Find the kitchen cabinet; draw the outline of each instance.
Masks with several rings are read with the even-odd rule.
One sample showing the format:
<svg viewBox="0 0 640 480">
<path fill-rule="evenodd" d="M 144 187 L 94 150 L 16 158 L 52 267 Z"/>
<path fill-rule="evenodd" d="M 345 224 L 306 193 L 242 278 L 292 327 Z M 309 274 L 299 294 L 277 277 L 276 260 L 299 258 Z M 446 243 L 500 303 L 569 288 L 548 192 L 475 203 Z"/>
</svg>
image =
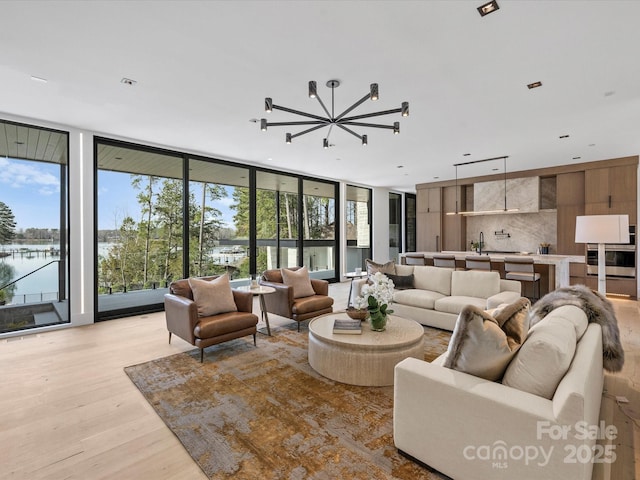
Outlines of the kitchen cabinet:
<svg viewBox="0 0 640 480">
<path fill-rule="evenodd" d="M 637 206 L 637 165 L 625 165 L 605 168 L 590 169 L 585 171 L 585 215 L 628 214 L 630 218 L 630 224 L 636 224 Z"/>
<path fill-rule="evenodd" d="M 466 217 L 462 215 L 446 215 L 446 212 L 450 212 L 461 211 L 461 205 L 465 205 L 465 189 L 461 186 L 452 186 L 443 188 L 442 202 L 444 214 L 442 217 L 442 246 L 441 250 L 460 251 L 466 250 Z"/>
<path fill-rule="evenodd" d="M 556 178 L 557 232 L 557 250 L 558 254 L 567 255 L 585 255 L 586 247 L 584 244 L 575 244 L 575 234 L 576 216 L 581 216 L 585 214 L 585 174 L 583 170 L 578 172 L 574 172 L 558 174 Z"/>
<path fill-rule="evenodd" d="M 417 200 L 417 218 L 416 247 L 417 251 L 440 251 L 442 248 L 441 244 L 442 228 L 442 189 L 437 186 L 432 188 L 418 189 L 416 198 Z"/>
</svg>

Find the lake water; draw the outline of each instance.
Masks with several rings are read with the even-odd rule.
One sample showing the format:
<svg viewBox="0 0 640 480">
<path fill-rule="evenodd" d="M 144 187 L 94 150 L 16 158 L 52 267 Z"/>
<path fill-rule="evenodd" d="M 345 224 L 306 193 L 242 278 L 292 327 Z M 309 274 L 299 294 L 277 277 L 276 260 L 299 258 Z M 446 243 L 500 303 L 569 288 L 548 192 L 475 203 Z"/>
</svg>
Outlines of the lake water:
<svg viewBox="0 0 640 480">
<path fill-rule="evenodd" d="M 45 300 L 57 298 L 58 284 L 58 268 L 60 257 L 58 253 L 51 254 L 50 248 L 58 249 L 56 245 L 48 244 L 34 244 L 30 245 L 16 244 L 9 244 L 0 246 L 0 255 L 4 252 L 10 252 L 19 251 L 8 256 L 2 256 L 0 262 L 13 267 L 13 276 L 9 279 L 2 278 L 0 281 L 4 284 L 17 279 L 31 272 L 35 272 L 17 282 L 14 297 L 13 303 L 24 303 L 24 296 L 28 295 L 27 302 L 39 301 L 41 294 Z M 34 271 L 41 267 L 45 267 L 40 270 Z"/>
<path fill-rule="evenodd" d="M 30 273 L 45 265 L 47 266 L 17 282 L 12 303 L 24 303 L 25 294 L 27 298 L 27 303 L 40 301 L 40 295 L 46 300 L 56 299 L 58 288 L 58 268 L 60 256 L 49 254 L 51 248 L 58 247 L 49 243 L 27 245 L 21 244 L 9 244 L 0 246 L 0 257 L 3 252 L 21 251 L 1 258 L 0 261 L 14 268 L 13 279 L 0 279 L 0 286 Z M 234 263 L 246 256 L 242 248 L 224 247 L 217 247 L 211 253 L 219 263 Z M 106 256 L 112 243 L 98 243 L 98 255 Z"/>
</svg>

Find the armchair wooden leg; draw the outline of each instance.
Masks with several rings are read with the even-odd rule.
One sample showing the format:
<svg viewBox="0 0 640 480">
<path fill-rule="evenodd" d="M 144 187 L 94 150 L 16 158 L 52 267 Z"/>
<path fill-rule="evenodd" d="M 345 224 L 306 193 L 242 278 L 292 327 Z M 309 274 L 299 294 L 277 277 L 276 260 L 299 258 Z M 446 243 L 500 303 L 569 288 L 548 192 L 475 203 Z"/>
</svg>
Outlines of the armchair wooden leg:
<svg viewBox="0 0 640 480">
<path fill-rule="evenodd" d="M 297 331 L 300 332 L 300 321 L 297 321 Z"/>
<path fill-rule="evenodd" d="M 171 343 L 172 333 L 173 332 L 169 331 L 169 340 L 168 338 L 169 342 L 168 341 L 169 345 Z"/>
<path fill-rule="evenodd" d="M 256 333 L 254 333 L 253 336 L 254 346 L 257 346 L 256 341 Z"/>
<path fill-rule="evenodd" d="M 204 350 L 202 347 L 200 350 L 200 362 L 203 363 L 204 354 Z"/>
</svg>

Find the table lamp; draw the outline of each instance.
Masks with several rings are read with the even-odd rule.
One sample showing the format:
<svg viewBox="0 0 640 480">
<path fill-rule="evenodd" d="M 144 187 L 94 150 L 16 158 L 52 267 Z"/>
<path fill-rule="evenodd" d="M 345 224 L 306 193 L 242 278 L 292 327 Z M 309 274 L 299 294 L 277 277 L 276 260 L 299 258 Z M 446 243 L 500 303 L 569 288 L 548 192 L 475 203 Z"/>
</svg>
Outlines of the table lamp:
<svg viewBox="0 0 640 480">
<path fill-rule="evenodd" d="M 605 268 L 606 264 L 605 255 L 605 244 L 610 243 L 629 243 L 629 215 L 588 215 L 586 216 L 576 216 L 576 222 L 575 243 L 593 243 L 598 244 L 598 290 L 601 294 L 606 295 L 606 277 Z"/>
</svg>

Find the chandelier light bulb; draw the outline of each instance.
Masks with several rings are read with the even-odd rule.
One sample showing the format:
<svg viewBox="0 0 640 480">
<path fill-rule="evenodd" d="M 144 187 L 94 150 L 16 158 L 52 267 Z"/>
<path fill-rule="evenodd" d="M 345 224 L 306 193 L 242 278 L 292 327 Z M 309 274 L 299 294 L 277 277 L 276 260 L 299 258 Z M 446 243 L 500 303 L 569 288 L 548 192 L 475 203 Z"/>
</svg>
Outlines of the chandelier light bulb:
<svg viewBox="0 0 640 480">
<path fill-rule="evenodd" d="M 373 101 L 375 101 L 379 99 L 378 85 L 377 83 L 372 83 L 370 86 L 370 99 Z"/>
<path fill-rule="evenodd" d="M 362 135 L 362 144 L 363 146 L 367 146 L 368 144 L 368 138 L 366 134 L 364 135 Z"/>
<path fill-rule="evenodd" d="M 265 97 L 265 112 L 270 113 L 272 112 L 272 108 L 273 104 L 272 98 L 267 97 L 266 99 Z"/>
<path fill-rule="evenodd" d="M 317 89 L 316 82 L 314 81 L 309 81 L 309 92 L 308 94 L 309 98 L 316 98 L 317 94 Z"/>
<path fill-rule="evenodd" d="M 408 117 L 409 115 L 409 102 L 402 102 L 401 111 L 401 116 L 404 117 Z"/>
<path fill-rule="evenodd" d="M 286 133 L 286 144 L 291 144 L 292 142 L 291 133 Z"/>
<path fill-rule="evenodd" d="M 261 119 L 261 131 L 267 131 L 267 120 L 265 119 Z"/>
<path fill-rule="evenodd" d="M 397 135 L 398 133 L 399 135 L 400 126 L 399 122 L 394 122 L 393 127 L 393 133 Z"/>
</svg>

